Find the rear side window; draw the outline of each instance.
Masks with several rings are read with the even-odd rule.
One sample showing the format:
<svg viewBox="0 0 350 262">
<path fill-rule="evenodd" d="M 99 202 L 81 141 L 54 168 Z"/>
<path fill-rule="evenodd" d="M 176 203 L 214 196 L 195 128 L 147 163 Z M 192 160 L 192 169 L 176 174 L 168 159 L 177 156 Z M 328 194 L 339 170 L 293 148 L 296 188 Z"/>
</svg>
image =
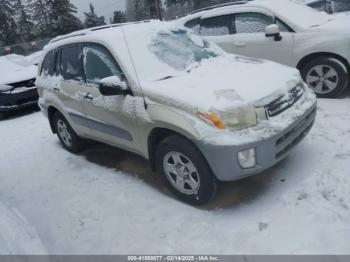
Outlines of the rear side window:
<svg viewBox="0 0 350 262">
<path fill-rule="evenodd" d="M 201 34 L 204 36 L 215 36 L 228 35 L 233 33 L 233 25 L 232 16 L 230 15 L 223 15 L 225 16 L 220 16 L 203 19 L 201 22 Z"/>
<path fill-rule="evenodd" d="M 62 75 L 65 80 L 73 80 L 80 81 L 83 79 L 82 74 L 81 57 L 82 59 L 81 47 L 79 46 L 68 46 L 70 47 L 65 47 L 61 49 L 61 59 L 60 70 Z"/>
<path fill-rule="evenodd" d="M 261 33 L 265 32 L 265 28 L 270 25 L 275 23 L 273 17 L 258 13 L 243 13 L 239 14 L 235 14 L 235 24 L 236 32 L 237 34 L 244 33 Z"/>
<path fill-rule="evenodd" d="M 122 80 L 122 73 L 118 65 L 108 50 L 101 46 L 97 45 L 87 45 L 83 47 L 85 75 L 87 82 L 94 83 L 98 83 L 98 81 L 104 78 L 112 76 L 119 76 Z"/>
<path fill-rule="evenodd" d="M 56 70 L 56 51 L 50 51 L 45 57 L 43 63 L 41 71 L 41 75 L 46 76 L 52 76 L 55 74 Z"/>
</svg>

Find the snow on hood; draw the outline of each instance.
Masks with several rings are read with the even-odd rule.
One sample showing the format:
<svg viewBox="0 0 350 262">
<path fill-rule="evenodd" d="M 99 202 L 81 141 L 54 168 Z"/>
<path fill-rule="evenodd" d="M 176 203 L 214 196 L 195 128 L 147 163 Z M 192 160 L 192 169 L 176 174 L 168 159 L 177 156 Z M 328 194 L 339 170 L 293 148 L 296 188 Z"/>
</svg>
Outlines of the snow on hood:
<svg viewBox="0 0 350 262">
<path fill-rule="evenodd" d="M 27 80 L 35 78 L 37 73 L 37 67 L 30 62 L 25 59 L 25 57 L 18 55 L 9 55 L 0 57 L 0 73 L 1 71 L 0 80 L 0 84 L 10 84 Z"/>
<path fill-rule="evenodd" d="M 142 83 L 143 91 L 149 99 L 169 103 L 174 106 L 181 106 L 195 110 L 206 111 L 217 110 L 224 111 L 230 108 L 237 107 L 248 103 L 253 104 L 257 101 L 265 98 L 279 92 L 285 92 L 287 88 L 292 88 L 301 82 L 300 74 L 296 69 L 267 61 L 231 55 L 228 55 L 204 60 L 195 68 L 190 72 L 167 79 Z"/>
<path fill-rule="evenodd" d="M 350 34 L 350 15 L 333 15 L 331 19 L 326 23 L 319 26 L 315 27 L 315 29 L 329 29 L 333 31 L 335 30 Z"/>
</svg>

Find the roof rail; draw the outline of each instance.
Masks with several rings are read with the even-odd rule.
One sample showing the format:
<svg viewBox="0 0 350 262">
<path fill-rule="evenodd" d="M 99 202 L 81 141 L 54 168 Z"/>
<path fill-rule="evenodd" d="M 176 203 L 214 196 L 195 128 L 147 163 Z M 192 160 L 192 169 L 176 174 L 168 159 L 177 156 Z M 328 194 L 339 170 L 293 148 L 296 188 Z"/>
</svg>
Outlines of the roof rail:
<svg viewBox="0 0 350 262">
<path fill-rule="evenodd" d="M 86 35 L 86 32 L 84 31 L 77 31 L 77 32 L 61 36 L 59 36 L 53 39 L 49 42 L 50 44 L 53 43 L 66 39 L 74 37 Z"/>
<path fill-rule="evenodd" d="M 221 7 L 223 7 L 235 5 L 240 5 L 245 4 L 250 1 L 252 0 L 238 0 L 236 1 L 235 1 L 227 3 L 215 5 L 199 9 L 192 11 L 191 14 L 193 14 L 203 11 L 205 11 Z"/>
<path fill-rule="evenodd" d="M 54 43 L 63 40 L 79 36 L 81 36 L 85 35 L 89 32 L 101 30 L 111 28 L 127 25 L 138 24 L 143 23 L 147 23 L 151 21 L 152 20 L 145 20 L 141 21 L 131 22 L 126 23 L 122 23 L 105 25 L 91 28 L 85 29 L 67 34 L 66 35 L 58 36 L 50 41 L 49 43 Z"/>
</svg>

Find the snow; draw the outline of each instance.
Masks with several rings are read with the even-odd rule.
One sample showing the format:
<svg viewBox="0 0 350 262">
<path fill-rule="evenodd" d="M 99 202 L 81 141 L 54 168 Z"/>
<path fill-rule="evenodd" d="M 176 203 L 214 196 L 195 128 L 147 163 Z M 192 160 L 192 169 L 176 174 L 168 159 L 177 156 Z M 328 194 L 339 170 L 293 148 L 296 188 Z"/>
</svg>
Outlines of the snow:
<svg viewBox="0 0 350 262">
<path fill-rule="evenodd" d="M 1 74 L 0 77 L 0 84 L 10 84 L 18 82 L 24 81 L 35 78 L 37 72 L 37 68 L 32 62 L 32 57 L 27 60 L 23 56 L 11 54 L 13 55 L 1 56 L 0 59 L 0 70 Z"/>
<path fill-rule="evenodd" d="M 46 249 L 42 243 L 37 233 L 33 227 L 29 225 L 25 218 L 20 214 L 17 210 L 9 208 L 5 205 L 0 202 L 0 254 L 9 254 L 28 253 L 32 252 L 36 254 L 46 254 Z"/>
<path fill-rule="evenodd" d="M 297 0 L 256 0 L 248 4 L 254 6 L 258 6 L 260 5 L 266 7 L 266 8 L 274 11 L 274 12 L 282 21 L 285 20 L 298 25 L 299 27 L 306 28 L 312 27 L 317 25 L 321 25 L 327 22 L 333 18 L 325 12 L 320 12 L 310 7 L 309 7 Z"/>
<path fill-rule="evenodd" d="M 170 103 L 174 106 L 180 106 L 194 110 L 197 109 L 204 112 L 208 112 L 212 109 L 221 110 L 246 103 L 253 103 L 258 100 L 271 95 L 276 92 L 280 91 L 284 92 L 288 88 L 292 88 L 301 82 L 301 78 L 299 72 L 295 69 L 275 63 L 261 60 L 236 56 L 227 54 L 228 55 L 211 58 L 204 60 L 189 72 L 165 80 L 145 82 L 142 82 L 143 91 L 147 97 L 160 101 L 164 101 Z M 260 82 L 263 78 L 265 83 Z M 220 72 L 219 76 L 216 72 Z M 254 74 L 254 78 L 250 77 Z"/>
<path fill-rule="evenodd" d="M 152 174 L 146 161 L 130 153 L 99 144 L 92 144 L 80 155 L 73 155 L 63 150 L 56 137 L 51 134 L 47 119 L 38 113 L 17 117 L 0 122 L 0 131 L 2 154 L 0 161 L 0 198 L 2 203 L 21 214 L 20 218 L 26 222 L 22 230 L 16 229 L 5 238 L 11 242 L 11 248 L 3 250 L 5 246 L 0 244 L 1 253 L 37 254 L 42 250 L 33 245 L 20 248 L 12 237 L 16 234 L 24 238 L 26 229 L 31 228 L 30 233 L 36 232 L 49 254 L 204 254 L 348 254 L 350 249 L 350 177 L 348 165 L 350 158 L 350 97 L 344 99 L 332 100 L 320 99 L 316 124 L 310 134 L 284 161 L 260 175 L 237 182 L 224 184 L 219 191 L 217 198 L 208 206 L 197 208 L 178 202 L 167 192 L 157 176 Z M 0 238 L 8 232 L 7 222 L 19 226 L 16 220 L 3 218 L 6 212 L 0 207 Z"/>
</svg>

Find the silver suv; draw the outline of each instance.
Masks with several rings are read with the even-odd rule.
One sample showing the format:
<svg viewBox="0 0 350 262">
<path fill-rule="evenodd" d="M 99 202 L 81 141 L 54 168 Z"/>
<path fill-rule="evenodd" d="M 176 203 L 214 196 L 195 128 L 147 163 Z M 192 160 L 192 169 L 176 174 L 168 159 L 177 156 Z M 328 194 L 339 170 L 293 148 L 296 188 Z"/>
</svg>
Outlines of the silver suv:
<svg viewBox="0 0 350 262">
<path fill-rule="evenodd" d="M 316 113 L 316 97 L 305 85 L 296 69 L 270 62 L 227 54 L 218 47 L 207 42 L 172 23 L 152 21 L 144 23 L 106 26 L 77 32 L 54 39 L 44 50 L 44 58 L 39 67 L 39 75 L 36 82 L 40 96 L 39 105 L 49 120 L 51 128 L 68 151 L 75 153 L 80 151 L 86 139 L 96 140 L 137 153 L 149 160 L 153 170 L 159 173 L 170 190 L 183 201 L 196 205 L 205 204 L 215 195 L 218 181 L 231 181 L 257 174 L 277 163 L 287 155 L 293 147 L 305 137 L 313 125 Z"/>
</svg>

